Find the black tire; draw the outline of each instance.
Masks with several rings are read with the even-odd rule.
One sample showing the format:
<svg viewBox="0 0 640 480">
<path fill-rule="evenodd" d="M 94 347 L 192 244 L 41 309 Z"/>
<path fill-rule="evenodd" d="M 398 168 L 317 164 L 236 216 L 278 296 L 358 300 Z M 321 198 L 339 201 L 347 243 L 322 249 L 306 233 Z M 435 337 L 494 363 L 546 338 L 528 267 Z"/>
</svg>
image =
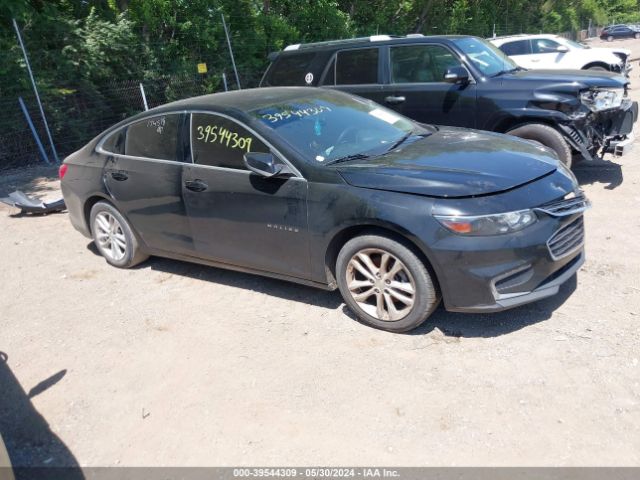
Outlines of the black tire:
<svg viewBox="0 0 640 480">
<path fill-rule="evenodd" d="M 510 135 L 516 136 L 524 139 L 536 141 L 543 145 L 552 149 L 557 155 L 560 161 L 570 168 L 572 164 L 572 158 L 571 149 L 560 133 L 550 126 L 542 124 L 527 124 L 506 132 Z"/>
<path fill-rule="evenodd" d="M 404 332 L 416 328 L 426 320 L 439 304 L 440 297 L 433 278 L 423 261 L 407 246 L 388 236 L 376 234 L 367 234 L 350 239 L 339 252 L 336 264 L 336 274 L 338 286 L 346 304 L 362 322 L 376 328 L 392 332 Z M 381 296 L 385 311 L 392 312 L 387 302 L 401 306 L 405 304 L 396 300 L 398 292 L 406 298 L 412 295 L 405 290 L 392 285 L 410 285 L 414 291 L 412 305 L 400 310 L 408 312 L 400 319 L 379 318 L 364 310 L 354 297 L 349 288 L 349 278 L 363 283 L 371 282 L 371 285 L 364 286 L 353 293 L 365 295 L 372 290 L 378 289 L 372 295 L 374 304 Z M 356 254 L 365 252 L 379 271 L 393 276 L 387 277 L 378 275 L 375 283 L 363 275 L 350 263 Z M 375 256 L 377 251 L 391 254 L 387 263 L 388 270 L 381 268 L 381 258 L 376 266 Z M 393 271 L 398 259 L 403 269 L 394 274 Z M 377 310 L 376 305 L 366 305 L 370 310 Z M 354 273 L 361 276 L 360 280 L 355 280 L 353 276 Z M 389 294 L 387 289 L 394 290 Z"/>
<path fill-rule="evenodd" d="M 119 268 L 130 268 L 142 262 L 148 258 L 146 254 L 140 250 L 137 238 L 127 221 L 114 206 L 105 201 L 99 201 L 92 208 L 90 214 L 90 224 L 92 236 L 95 244 L 98 250 L 109 264 Z M 104 219 L 113 217 L 119 225 L 119 230 L 117 227 L 112 236 L 108 235 L 109 239 L 105 240 L 100 224 Z M 124 247 L 118 244 L 117 249 L 118 253 L 123 252 L 121 258 L 113 254 L 113 250 L 108 248 L 105 243 L 111 245 L 117 240 L 113 237 L 117 236 L 119 241 L 124 241 Z"/>
</svg>

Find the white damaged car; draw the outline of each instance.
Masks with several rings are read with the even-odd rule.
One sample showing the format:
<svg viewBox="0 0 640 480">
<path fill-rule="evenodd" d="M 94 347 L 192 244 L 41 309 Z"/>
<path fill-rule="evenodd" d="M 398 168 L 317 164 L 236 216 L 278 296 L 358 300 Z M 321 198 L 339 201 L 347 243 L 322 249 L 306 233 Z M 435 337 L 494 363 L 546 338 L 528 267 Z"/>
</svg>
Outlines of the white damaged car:
<svg viewBox="0 0 640 480">
<path fill-rule="evenodd" d="M 627 49 L 617 48 L 593 48 L 557 35 L 546 34 L 530 35 L 525 34 L 488 39 L 496 46 L 515 61 L 520 66 L 527 69 L 563 69 L 610 71 L 628 75 L 631 68 L 629 60 L 631 52 Z"/>
</svg>

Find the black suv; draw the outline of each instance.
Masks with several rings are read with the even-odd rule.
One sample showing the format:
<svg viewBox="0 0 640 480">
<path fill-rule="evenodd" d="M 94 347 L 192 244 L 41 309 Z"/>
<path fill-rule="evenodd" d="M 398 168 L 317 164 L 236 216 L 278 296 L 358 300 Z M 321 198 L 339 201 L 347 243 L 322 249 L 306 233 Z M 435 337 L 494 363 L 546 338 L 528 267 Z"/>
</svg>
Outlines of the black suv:
<svg viewBox="0 0 640 480">
<path fill-rule="evenodd" d="M 622 155 L 631 147 L 633 124 L 637 120 L 638 106 L 627 97 L 628 80 L 621 75 L 609 72 L 575 71 L 529 71 L 518 66 L 498 49 L 482 39 L 469 36 L 434 36 L 410 35 L 403 37 L 377 35 L 370 37 L 287 46 L 283 51 L 270 56 L 271 63 L 261 81 L 261 86 L 283 86 L 302 85 L 335 88 L 372 99 L 420 122 L 471 128 L 510 134 L 538 142 L 554 150 L 560 159 L 570 167 L 574 152 L 589 160 L 607 153 Z"/>
</svg>

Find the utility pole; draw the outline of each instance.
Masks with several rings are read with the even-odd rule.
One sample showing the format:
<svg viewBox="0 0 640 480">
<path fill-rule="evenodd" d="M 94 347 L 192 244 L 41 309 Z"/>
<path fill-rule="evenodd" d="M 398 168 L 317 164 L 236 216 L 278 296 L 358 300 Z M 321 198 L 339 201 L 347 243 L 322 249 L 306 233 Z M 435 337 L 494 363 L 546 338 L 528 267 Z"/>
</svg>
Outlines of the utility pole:
<svg viewBox="0 0 640 480">
<path fill-rule="evenodd" d="M 60 163 L 49 128 L 39 95 L 34 77 L 31 68 L 26 50 L 16 20 L 12 19 L 19 43 L 22 50 L 26 65 L 34 91 L 44 125 L 51 147 L 56 163 Z"/>
</svg>

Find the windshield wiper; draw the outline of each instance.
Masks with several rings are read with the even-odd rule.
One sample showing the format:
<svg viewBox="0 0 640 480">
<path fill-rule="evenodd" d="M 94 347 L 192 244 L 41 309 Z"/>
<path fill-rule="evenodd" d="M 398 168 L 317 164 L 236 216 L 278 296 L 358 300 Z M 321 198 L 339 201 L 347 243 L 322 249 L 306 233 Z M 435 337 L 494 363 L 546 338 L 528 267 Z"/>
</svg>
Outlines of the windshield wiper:
<svg viewBox="0 0 640 480">
<path fill-rule="evenodd" d="M 325 164 L 326 165 L 330 165 L 338 163 L 340 163 L 353 160 L 358 160 L 370 158 L 370 155 L 365 154 L 361 153 L 357 153 L 355 154 L 347 155 L 330 161 Z"/>
<path fill-rule="evenodd" d="M 504 74 L 512 73 L 518 71 L 524 71 L 525 69 L 521 67 L 518 66 L 514 68 L 509 70 L 503 70 L 497 73 L 492 76 L 494 78 L 500 76 Z"/>
<path fill-rule="evenodd" d="M 392 144 L 392 146 L 386 151 L 391 151 L 397 148 L 408 139 L 415 134 L 411 131 L 402 136 L 401 138 Z"/>
</svg>

